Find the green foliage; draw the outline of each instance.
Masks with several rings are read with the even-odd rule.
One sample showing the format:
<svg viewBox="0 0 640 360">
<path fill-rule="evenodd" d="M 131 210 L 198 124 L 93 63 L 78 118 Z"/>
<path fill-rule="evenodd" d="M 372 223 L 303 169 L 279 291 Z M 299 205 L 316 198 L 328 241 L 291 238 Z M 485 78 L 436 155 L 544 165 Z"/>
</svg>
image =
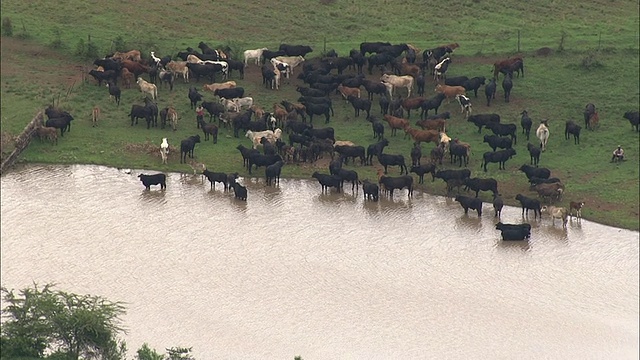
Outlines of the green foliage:
<svg viewBox="0 0 640 360">
<path fill-rule="evenodd" d="M 74 55 L 82 58 L 86 52 L 86 45 L 84 39 L 80 38 L 77 43 Z"/>
<path fill-rule="evenodd" d="M 175 347 L 171 347 L 171 348 L 166 349 L 168 354 L 168 359 L 171 360 L 195 360 L 195 358 L 191 356 L 190 352 L 192 351 L 192 348 Z"/>
<path fill-rule="evenodd" d="M 3 299 L 8 305 L 1 311 L 5 320 L 2 330 L 2 355 L 9 353 L 15 356 L 25 356 L 42 357 L 46 348 L 65 355 L 69 359 L 77 359 L 98 354 L 104 359 L 115 360 L 125 359 L 126 345 L 117 340 L 117 334 L 124 330 L 119 327 L 119 317 L 125 313 L 124 308 L 121 304 L 111 302 L 98 296 L 82 295 L 53 290 L 53 284 L 47 284 L 41 289 L 36 286 L 21 290 L 17 293 L 2 287 Z"/>
<path fill-rule="evenodd" d="M 64 47 L 64 45 L 61 39 L 61 32 L 59 28 L 55 28 L 54 31 L 54 40 L 48 45 L 54 49 L 60 49 Z"/>
<path fill-rule="evenodd" d="M 113 51 L 116 52 L 123 52 L 127 50 L 126 48 L 126 44 L 122 36 L 118 35 L 116 38 L 113 42 Z"/>
<path fill-rule="evenodd" d="M 3 36 L 12 36 L 13 34 L 13 27 L 11 19 L 8 17 L 4 17 L 2 21 L 2 32 Z"/>
<path fill-rule="evenodd" d="M 147 343 L 144 343 L 141 348 L 137 350 L 137 360 L 161 360 L 165 359 L 164 355 L 157 353 L 155 349 L 151 349 L 148 345 Z"/>
</svg>

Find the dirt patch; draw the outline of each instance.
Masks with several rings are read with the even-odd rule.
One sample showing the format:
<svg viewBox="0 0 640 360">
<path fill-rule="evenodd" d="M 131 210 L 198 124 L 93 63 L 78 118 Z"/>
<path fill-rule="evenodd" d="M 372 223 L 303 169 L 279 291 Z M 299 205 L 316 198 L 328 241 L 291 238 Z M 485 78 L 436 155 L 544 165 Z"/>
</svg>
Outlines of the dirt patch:
<svg viewBox="0 0 640 360">
<path fill-rule="evenodd" d="M 128 143 L 124 145 L 124 150 L 131 153 L 151 155 L 157 158 L 161 158 L 160 150 L 160 146 L 149 142 L 143 143 Z M 179 157 L 179 153 L 176 147 L 169 145 L 169 152 L 168 157 L 169 159 L 173 158 L 178 159 Z"/>
<path fill-rule="evenodd" d="M 548 47 L 543 47 L 535 51 L 535 55 L 538 56 L 548 56 L 553 54 L 553 49 L 552 49 Z"/>
</svg>

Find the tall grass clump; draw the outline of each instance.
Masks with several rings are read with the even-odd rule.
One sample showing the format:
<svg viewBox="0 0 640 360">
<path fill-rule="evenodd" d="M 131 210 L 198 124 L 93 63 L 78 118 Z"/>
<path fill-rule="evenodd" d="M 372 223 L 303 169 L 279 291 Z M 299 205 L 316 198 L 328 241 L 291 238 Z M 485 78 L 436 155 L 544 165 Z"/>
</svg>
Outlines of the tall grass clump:
<svg viewBox="0 0 640 360">
<path fill-rule="evenodd" d="M 8 17 L 4 17 L 2 21 L 2 32 L 3 36 L 12 36 L 13 34 L 13 27 L 11 19 Z"/>
</svg>

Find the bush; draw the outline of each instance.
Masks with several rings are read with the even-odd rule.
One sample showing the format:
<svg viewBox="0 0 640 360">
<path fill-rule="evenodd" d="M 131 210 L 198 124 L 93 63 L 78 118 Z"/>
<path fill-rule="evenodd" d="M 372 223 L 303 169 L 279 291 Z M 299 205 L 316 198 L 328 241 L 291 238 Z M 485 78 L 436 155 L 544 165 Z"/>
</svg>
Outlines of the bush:
<svg viewBox="0 0 640 360">
<path fill-rule="evenodd" d="M 13 30 L 11 18 L 5 17 L 2 22 L 2 34 L 5 36 L 12 36 L 13 34 Z"/>
<path fill-rule="evenodd" d="M 125 42 L 122 36 L 118 36 L 113 42 L 113 51 L 120 52 L 122 52 L 127 51 Z"/>
</svg>

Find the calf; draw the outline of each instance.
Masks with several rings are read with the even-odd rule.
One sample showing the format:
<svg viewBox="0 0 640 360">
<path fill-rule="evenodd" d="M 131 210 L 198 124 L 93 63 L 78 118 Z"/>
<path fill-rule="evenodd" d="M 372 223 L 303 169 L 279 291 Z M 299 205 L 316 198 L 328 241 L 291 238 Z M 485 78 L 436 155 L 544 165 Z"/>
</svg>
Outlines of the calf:
<svg viewBox="0 0 640 360">
<path fill-rule="evenodd" d="M 544 179 L 533 176 L 529 179 L 530 187 L 533 190 L 536 185 L 540 184 L 544 184 L 561 183 L 561 180 L 558 178 L 552 178 Z"/>
<path fill-rule="evenodd" d="M 366 119 L 372 123 L 372 127 L 374 138 L 381 140 L 384 138 L 384 126 L 380 121 L 373 117 L 369 117 Z"/>
<path fill-rule="evenodd" d="M 138 176 L 140 180 L 143 184 L 145 186 L 146 190 L 150 190 L 150 186 L 153 185 L 160 185 L 162 191 L 166 189 L 166 175 L 161 173 L 158 174 L 150 175 L 143 174 L 139 174 Z"/>
<path fill-rule="evenodd" d="M 362 183 L 363 191 L 365 200 L 371 200 L 375 202 L 377 202 L 379 198 L 379 187 L 377 184 L 369 182 L 368 180 L 363 180 Z"/>
<path fill-rule="evenodd" d="M 536 166 L 534 167 L 538 167 L 541 151 L 539 147 L 534 145 L 528 142 L 527 147 L 527 148 L 530 154 L 530 158 L 531 158 L 530 164 Z"/>
<path fill-rule="evenodd" d="M 570 135 L 573 135 L 574 139 L 574 144 L 579 144 L 579 140 L 581 128 L 581 126 L 577 125 L 574 121 L 570 120 L 566 121 L 565 128 L 565 139 L 569 141 Z"/>
<path fill-rule="evenodd" d="M 190 100 L 191 108 L 192 109 L 194 109 L 199 101 L 202 101 L 202 95 L 198 93 L 197 89 L 194 87 L 190 87 L 188 92 L 188 96 Z"/>
<path fill-rule="evenodd" d="M 228 180 L 227 175 L 226 173 L 212 172 L 206 169 L 201 173 L 210 181 L 211 189 L 215 191 L 215 182 L 219 182 L 223 183 L 224 189 L 226 192 L 228 189 Z"/>
<path fill-rule="evenodd" d="M 339 176 L 335 175 L 322 174 L 316 171 L 312 174 L 312 178 L 316 178 L 321 185 L 322 192 L 327 191 L 332 187 L 336 188 L 339 193 L 342 186 L 343 181 Z"/>
<path fill-rule="evenodd" d="M 481 200 L 477 198 L 473 198 L 461 195 L 457 195 L 454 199 L 455 201 L 459 202 L 462 207 L 463 207 L 465 215 L 466 214 L 468 214 L 468 210 L 471 209 L 476 210 L 479 218 L 482 214 L 482 202 Z"/>
<path fill-rule="evenodd" d="M 477 192 L 475 196 L 477 198 L 479 194 L 479 191 L 492 191 L 494 196 L 498 194 L 497 185 L 497 181 L 492 178 L 485 179 L 477 178 L 468 178 L 463 181 L 467 189 Z"/>
<path fill-rule="evenodd" d="M 487 163 L 499 163 L 499 169 L 506 170 L 506 161 L 510 159 L 512 156 L 516 155 L 515 149 L 511 148 L 509 149 L 492 152 L 487 152 L 483 154 L 483 161 L 481 165 L 484 169 L 485 173 L 487 170 Z"/>
<path fill-rule="evenodd" d="M 432 177 L 432 183 L 435 179 L 436 169 L 436 165 L 432 163 L 428 163 L 430 164 L 416 165 L 411 167 L 410 172 L 415 173 L 419 176 L 419 184 L 423 184 L 424 182 L 424 175 L 427 173 L 431 173 Z"/>
<path fill-rule="evenodd" d="M 273 164 L 266 167 L 265 170 L 266 184 L 270 187 L 272 183 L 275 185 L 279 185 L 279 182 L 282 168 L 284 164 L 283 160 L 278 160 L 280 161 L 277 161 Z"/>
<path fill-rule="evenodd" d="M 509 241 L 516 241 L 528 239 L 530 236 L 531 225 L 526 223 L 524 224 L 504 224 L 501 222 L 496 223 L 496 229 L 501 231 L 502 240 Z"/>
<path fill-rule="evenodd" d="M 100 116 L 101 111 L 99 107 L 98 106 L 94 106 L 92 110 L 92 125 L 93 127 L 97 126 L 98 121 Z"/>
<path fill-rule="evenodd" d="M 543 179 L 548 179 L 550 176 L 550 170 L 546 168 L 539 168 L 524 164 L 518 169 L 523 172 L 524 172 L 527 177 L 529 180 L 533 177 L 537 177 Z"/>
<path fill-rule="evenodd" d="M 554 222 L 556 218 L 560 219 L 562 220 L 563 228 L 566 228 L 568 220 L 569 212 L 566 208 L 562 207 L 548 206 L 543 206 L 540 211 L 546 212 L 550 214 L 552 218 L 552 225 L 555 225 Z"/>
<path fill-rule="evenodd" d="M 575 210 L 576 214 L 575 217 L 577 218 L 581 218 L 582 216 L 581 211 L 585 204 L 584 202 L 578 202 L 570 201 L 570 204 L 569 209 L 570 213 L 568 214 L 572 215 L 574 210 Z"/>
<path fill-rule="evenodd" d="M 534 220 L 539 216 L 541 217 L 541 205 L 539 200 L 535 199 L 529 198 L 521 194 L 517 194 L 515 198 L 518 202 L 519 201 L 522 207 L 522 216 L 525 217 L 525 208 L 527 217 L 528 215 L 528 211 L 533 209 L 534 213 Z"/>
</svg>

